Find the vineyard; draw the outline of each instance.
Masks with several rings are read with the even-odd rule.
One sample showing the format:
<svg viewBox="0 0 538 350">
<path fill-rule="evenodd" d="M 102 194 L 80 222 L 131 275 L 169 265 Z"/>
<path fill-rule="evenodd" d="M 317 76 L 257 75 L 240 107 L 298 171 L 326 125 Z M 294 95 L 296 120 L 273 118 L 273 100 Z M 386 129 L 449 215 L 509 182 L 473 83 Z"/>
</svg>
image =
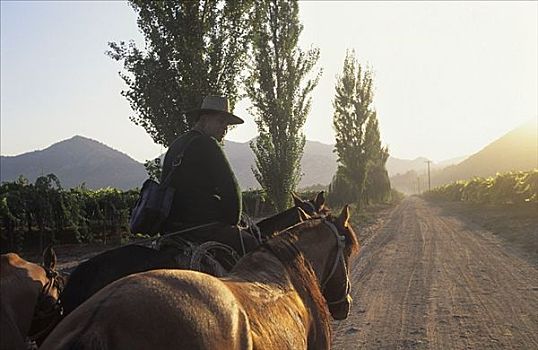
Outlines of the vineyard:
<svg viewBox="0 0 538 350">
<path fill-rule="evenodd" d="M 530 203 L 538 203 L 538 169 L 525 172 L 513 172 L 498 174 L 494 177 L 484 178 L 477 177 L 467 181 L 460 181 L 450 184 L 438 187 L 424 194 L 425 198 L 452 201 L 459 201 L 486 204 L 507 204 Z"/>
<path fill-rule="evenodd" d="M 2 251 L 11 250 L 20 250 L 25 247 L 34 246 L 42 247 L 51 242 L 60 243 L 92 242 L 97 240 L 105 242 L 112 237 L 120 239 L 127 230 L 130 209 L 134 204 L 138 196 L 138 190 L 122 191 L 110 188 L 93 191 L 82 186 L 66 190 L 61 187 L 60 182 L 54 174 L 38 177 L 34 184 L 29 183 L 25 178 L 21 177 L 16 182 L 4 182 L 0 187 L 0 210 Z"/>
<path fill-rule="evenodd" d="M 133 238 L 128 226 L 130 214 L 139 194 L 139 189 L 124 191 L 113 188 L 91 190 L 81 186 L 69 189 L 62 188 L 59 180 L 54 174 L 38 177 L 33 184 L 23 177 L 13 182 L 5 182 L 0 185 L 0 233 L 1 251 L 19 251 L 26 248 L 37 247 L 41 249 L 49 243 L 65 243 L 108 242 L 119 243 Z M 243 211 L 254 217 L 266 216 L 273 213 L 274 209 L 262 191 L 243 191 Z M 307 192 L 299 194 L 305 198 L 313 198 L 315 192 Z"/>
</svg>

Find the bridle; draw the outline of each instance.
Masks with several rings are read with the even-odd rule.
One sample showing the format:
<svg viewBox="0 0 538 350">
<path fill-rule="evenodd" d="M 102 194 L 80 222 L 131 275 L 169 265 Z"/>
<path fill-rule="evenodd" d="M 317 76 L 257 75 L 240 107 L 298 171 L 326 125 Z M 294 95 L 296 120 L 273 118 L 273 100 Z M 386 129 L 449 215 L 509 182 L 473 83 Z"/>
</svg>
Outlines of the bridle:
<svg viewBox="0 0 538 350">
<path fill-rule="evenodd" d="M 38 298 L 33 317 L 31 329 L 35 327 L 36 322 L 48 320 L 46 327 L 28 336 L 31 341 L 35 341 L 44 335 L 48 334 L 59 321 L 63 314 L 63 307 L 61 303 L 60 296 L 64 286 L 63 280 L 58 272 L 49 268 L 42 266 L 46 273 L 46 276 L 48 280 L 43 287 Z M 51 296 L 51 292 L 53 288 L 57 289 L 58 298 L 55 301 Z"/>
<path fill-rule="evenodd" d="M 321 215 L 321 217 L 312 218 L 309 220 L 319 219 L 330 228 L 330 229 L 335 235 L 337 242 L 337 251 L 334 262 L 330 271 L 330 272 L 321 284 L 321 290 L 324 290 L 328 282 L 332 277 L 336 271 L 339 264 L 341 262 L 343 267 L 346 278 L 346 287 L 343 296 L 334 301 L 327 300 L 327 298 L 325 298 L 328 305 L 337 305 L 348 300 L 351 288 L 349 279 L 347 266 L 344 257 L 344 250 L 346 241 L 346 237 L 340 234 L 336 226 L 325 217 Z M 297 254 L 301 254 L 300 250 L 297 247 L 293 242 L 289 242 L 290 245 Z M 276 256 L 278 256 L 271 247 L 270 245 L 265 244 L 264 246 Z M 295 225 L 287 229 L 288 230 L 295 227 L 305 223 L 303 222 Z"/>
<path fill-rule="evenodd" d="M 307 205 L 311 208 L 313 214 L 318 212 L 317 211 L 316 208 L 313 203 L 312 203 L 308 200 L 303 201 L 303 203 Z"/>
<path fill-rule="evenodd" d="M 328 305 L 335 305 L 339 304 L 348 300 L 351 288 L 349 279 L 347 266 L 345 261 L 343 252 L 344 252 L 346 238 L 342 235 L 340 235 L 335 225 L 331 222 L 325 218 L 321 218 L 322 222 L 326 224 L 331 230 L 335 234 L 337 242 L 337 252 L 335 256 L 335 259 L 329 274 L 328 275 L 321 284 L 322 291 L 325 290 L 326 285 L 331 278 L 335 273 L 338 266 L 339 262 L 342 264 L 346 278 L 346 287 L 344 293 L 342 297 L 334 301 L 326 300 Z"/>
</svg>

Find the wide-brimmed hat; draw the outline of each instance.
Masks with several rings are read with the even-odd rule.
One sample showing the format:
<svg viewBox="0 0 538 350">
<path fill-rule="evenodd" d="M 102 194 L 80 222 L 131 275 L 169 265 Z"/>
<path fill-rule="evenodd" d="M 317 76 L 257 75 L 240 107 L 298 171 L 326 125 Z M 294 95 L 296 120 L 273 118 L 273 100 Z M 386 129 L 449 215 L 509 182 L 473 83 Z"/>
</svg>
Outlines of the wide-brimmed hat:
<svg viewBox="0 0 538 350">
<path fill-rule="evenodd" d="M 228 99 L 223 96 L 210 95 L 205 97 L 200 108 L 184 112 L 197 118 L 201 115 L 207 113 L 214 113 L 223 114 L 228 117 L 228 124 L 240 124 L 244 123 L 244 120 L 235 115 L 230 112 Z"/>
</svg>

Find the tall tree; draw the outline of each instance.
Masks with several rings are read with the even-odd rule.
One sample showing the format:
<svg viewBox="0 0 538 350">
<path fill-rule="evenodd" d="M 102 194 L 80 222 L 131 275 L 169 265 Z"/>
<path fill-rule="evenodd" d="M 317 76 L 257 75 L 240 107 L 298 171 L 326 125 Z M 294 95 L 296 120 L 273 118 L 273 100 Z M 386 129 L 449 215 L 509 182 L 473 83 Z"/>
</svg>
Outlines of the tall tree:
<svg viewBox="0 0 538 350">
<path fill-rule="evenodd" d="M 389 155 L 388 148 L 381 145 L 381 140 L 377 116 L 373 111 L 368 120 L 365 130 L 365 139 L 364 143 L 368 157 L 366 164 L 366 172 L 364 188 L 361 203 L 367 204 L 384 202 L 390 199 L 391 191 L 391 185 L 386 166 Z M 347 203 L 356 201 L 356 189 L 351 180 L 342 174 L 346 171 L 340 164 L 331 182 L 327 200 L 333 205 L 343 205 Z"/>
<path fill-rule="evenodd" d="M 179 135 L 195 123 L 181 112 L 199 107 L 204 96 L 208 94 L 218 94 L 227 95 L 233 107 L 238 97 L 238 89 L 239 75 L 243 66 L 247 45 L 248 25 L 246 25 L 251 7 L 251 0 L 236 0 L 232 1 L 218 0 L 163 1 L 129 0 L 129 3 L 138 15 L 138 26 L 145 39 L 145 49 L 140 49 L 132 42 L 109 43 L 110 48 L 108 55 L 118 61 L 122 61 L 126 71 L 119 73 L 129 88 L 121 93 L 126 97 L 135 113 L 131 118 L 134 123 L 145 128 L 155 142 L 167 146 Z"/>
<path fill-rule="evenodd" d="M 364 199 L 366 204 L 374 202 L 382 202 L 390 199 L 391 188 L 390 181 L 386 168 L 386 164 L 389 154 L 388 148 L 381 145 L 380 133 L 379 128 L 378 121 L 375 111 L 369 119 L 366 129 L 366 143 L 369 148 L 370 158 L 367 167 L 366 179 L 364 195 Z"/>
<path fill-rule="evenodd" d="M 353 193 L 353 188 L 349 181 L 342 173 L 342 166 L 340 165 L 337 170 L 330 183 L 327 198 L 327 200 L 331 207 L 336 206 L 342 206 L 346 204 L 351 203 L 355 201 L 355 196 Z"/>
<path fill-rule="evenodd" d="M 355 203 L 360 208 L 366 178 L 367 168 L 371 155 L 369 143 L 372 139 L 367 136 L 367 126 L 370 119 L 375 117 L 375 112 L 372 105 L 373 101 L 373 83 L 372 72 L 359 64 L 354 51 L 347 51 L 342 74 L 337 78 L 335 98 L 333 102 L 334 111 L 333 123 L 336 134 L 335 150 L 338 156 L 339 169 L 350 185 Z"/>
<path fill-rule="evenodd" d="M 305 52 L 298 47 L 298 40 L 303 28 L 299 21 L 297 1 L 274 0 L 264 0 L 256 2 L 252 34 L 252 56 L 249 74 L 245 84 L 246 92 L 253 105 L 251 112 L 255 115 L 259 133 L 257 140 L 251 143 L 251 147 L 256 157 L 256 166 L 253 171 L 256 178 L 278 211 L 283 210 L 291 203 L 290 192 L 295 189 L 300 179 L 300 163 L 305 143 L 305 137 L 302 129 L 311 107 L 311 99 L 310 94 L 319 81 L 321 70 L 309 78 L 310 74 L 319 58 L 319 50 L 311 48 Z"/>
</svg>

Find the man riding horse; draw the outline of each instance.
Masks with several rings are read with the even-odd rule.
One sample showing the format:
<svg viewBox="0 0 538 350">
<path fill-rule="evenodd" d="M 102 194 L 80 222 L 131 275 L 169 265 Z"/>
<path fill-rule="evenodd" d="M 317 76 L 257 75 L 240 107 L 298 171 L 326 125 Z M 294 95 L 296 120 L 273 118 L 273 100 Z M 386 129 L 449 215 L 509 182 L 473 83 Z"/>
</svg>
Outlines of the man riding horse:
<svg viewBox="0 0 538 350">
<path fill-rule="evenodd" d="M 195 229 L 184 232 L 179 237 L 191 242 L 199 243 L 214 241 L 228 245 L 242 255 L 258 246 L 258 242 L 253 236 L 239 228 L 238 224 L 240 219 L 242 202 L 240 189 L 231 167 L 220 144 L 225 136 L 229 125 L 241 124 L 245 122 L 230 112 L 227 98 L 219 96 L 206 96 L 203 101 L 200 109 L 187 112 L 191 117 L 196 118 L 197 122 L 193 128 L 175 139 L 167 151 L 163 165 L 161 179 L 165 179 L 175 166 L 179 167 L 173 173 L 171 184 L 175 191 L 170 214 L 164 225 L 164 234 L 179 231 L 209 223 L 214 223 L 202 229 Z M 173 245 L 177 235 L 161 241 L 161 247 Z"/>
</svg>

